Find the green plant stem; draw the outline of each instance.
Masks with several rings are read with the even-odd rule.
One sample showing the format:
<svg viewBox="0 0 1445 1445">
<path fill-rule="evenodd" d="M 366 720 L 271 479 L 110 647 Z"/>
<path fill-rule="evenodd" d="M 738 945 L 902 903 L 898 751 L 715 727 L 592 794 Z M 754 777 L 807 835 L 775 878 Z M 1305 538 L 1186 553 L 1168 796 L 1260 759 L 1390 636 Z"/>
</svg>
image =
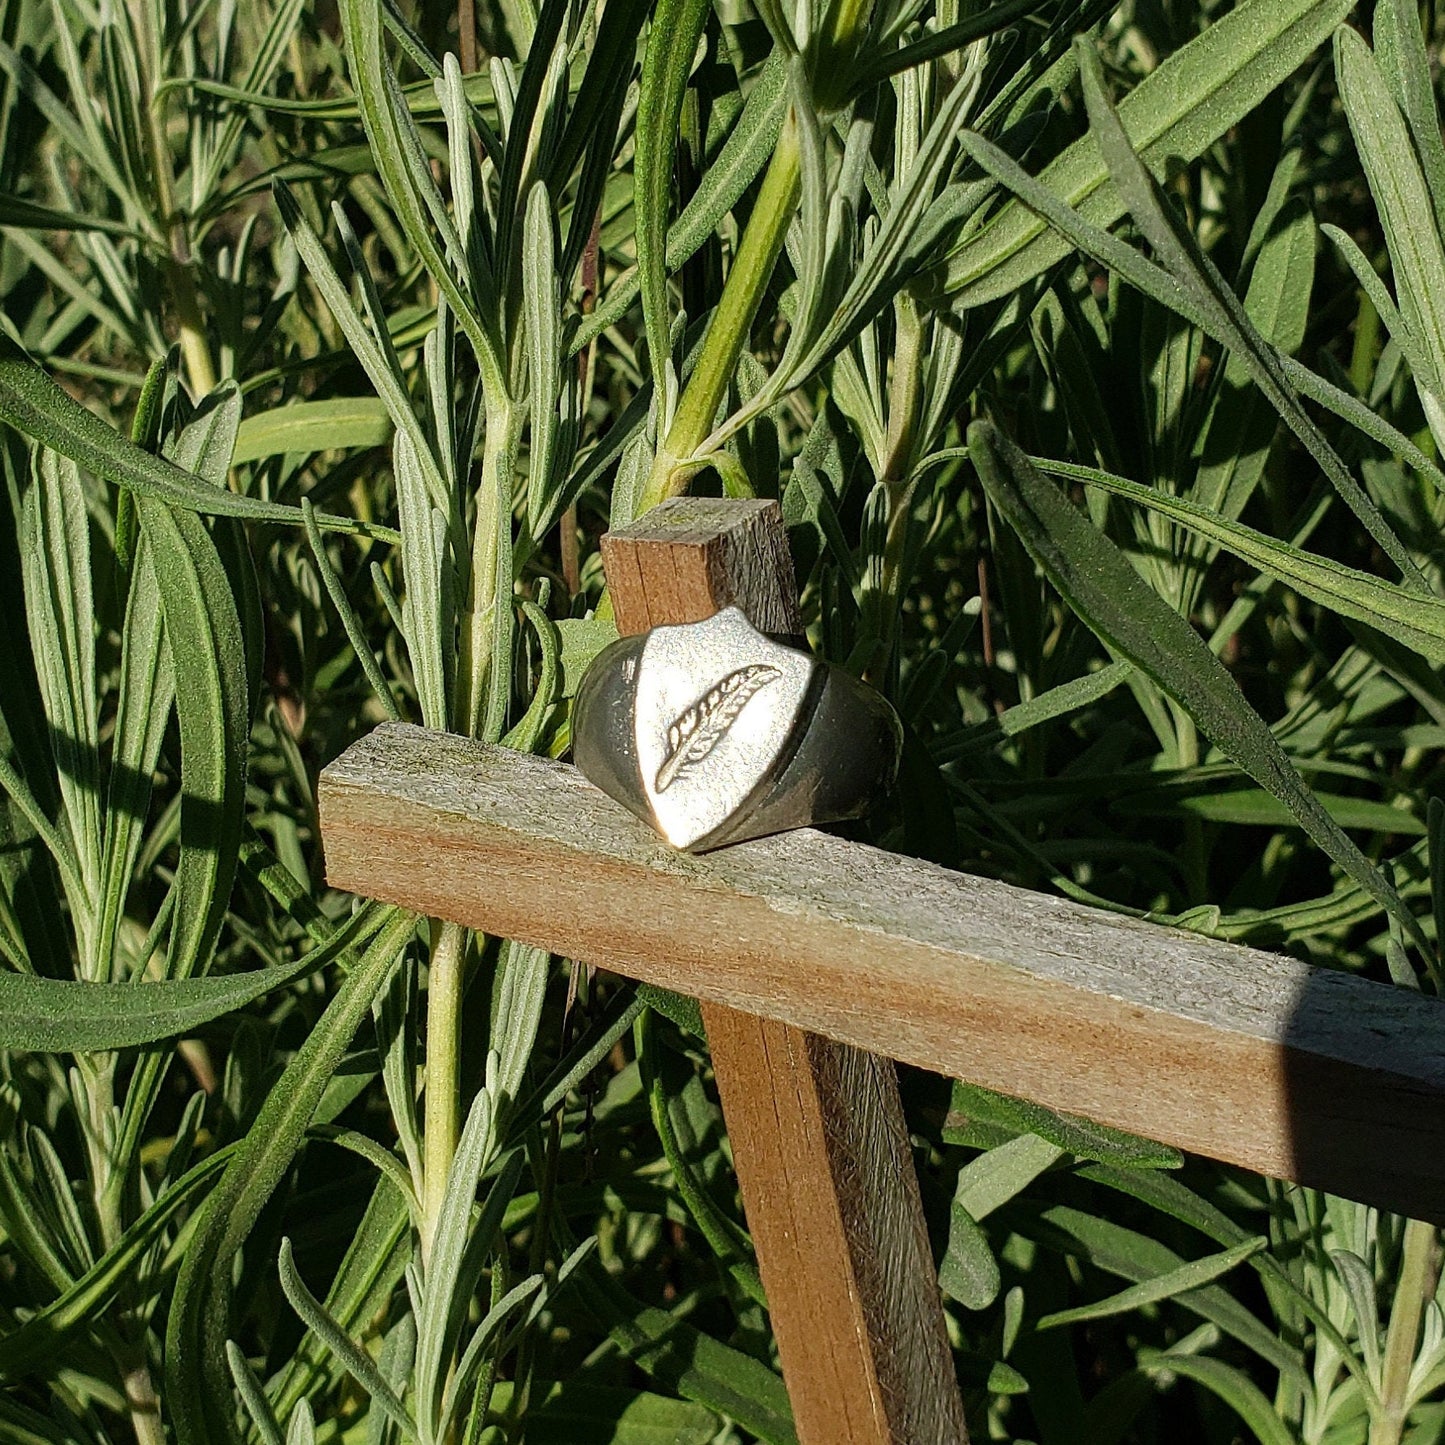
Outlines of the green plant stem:
<svg viewBox="0 0 1445 1445">
<path fill-rule="evenodd" d="M 179 342 L 193 393 L 198 400 L 211 392 L 216 387 L 216 374 L 208 342 L 187 241 L 181 224 L 178 220 L 172 227 L 172 254 L 166 265 L 172 299 L 176 312 Z"/>
<path fill-rule="evenodd" d="M 424 1266 L 429 1258 L 459 1133 L 459 1087 L 460 1025 L 465 957 L 465 930 L 456 924 L 440 924 L 432 950 L 427 989 L 426 1055 L 426 1079 L 424 1111 L 421 1253 Z"/>
<path fill-rule="evenodd" d="M 1191 815 L 1184 820 L 1181 856 L 1191 897 L 1202 900 L 1208 896 L 1208 852 L 1205 842 L 1203 820 Z M 1182 769 L 1196 768 L 1200 762 L 1199 732 L 1194 719 L 1171 698 L 1166 700 L 1176 733 L 1177 766 Z"/>
<path fill-rule="evenodd" d="M 925 325 L 913 300 L 903 293 L 895 301 L 896 335 L 889 387 L 888 430 L 883 478 L 896 498 L 912 473 L 919 409 L 924 390 L 924 351 Z"/>
<path fill-rule="evenodd" d="M 145 1360 L 143 1345 L 138 1352 L 136 1360 L 126 1370 L 123 1382 L 132 1427 L 136 1435 L 137 1445 L 167 1445 L 167 1438 L 161 1422 L 160 1402 L 149 1367 Z"/>
<path fill-rule="evenodd" d="M 789 112 L 698 359 L 653 466 L 639 509 L 644 511 L 682 490 L 690 476 L 708 463 L 697 451 L 708 437 L 783 246 L 800 195 L 801 157 L 796 122 Z"/>
<path fill-rule="evenodd" d="M 115 1054 L 80 1055 L 77 1068 L 87 1102 L 86 1138 L 91 1176 L 91 1190 L 103 1251 L 114 1249 L 125 1231 L 121 1205 L 130 1163 L 120 1151 L 119 1124 L 115 1109 Z M 146 1355 L 144 1323 L 126 1310 L 107 1345 L 122 1383 L 127 1410 L 138 1445 L 166 1445 L 158 1398 Z"/>
<path fill-rule="evenodd" d="M 877 639 L 872 657 L 865 668 L 865 676 L 876 685 L 884 685 L 896 639 L 904 554 L 914 493 L 911 479 L 919 408 L 923 393 L 924 327 L 913 301 L 901 295 L 895 304 L 896 332 L 892 371 L 889 384 L 888 427 L 880 479 L 887 487 L 889 512 L 875 622 Z"/>
<path fill-rule="evenodd" d="M 216 377 L 199 300 L 185 220 L 176 208 L 174 171 L 166 130 L 165 111 L 169 94 L 157 85 L 161 67 L 160 38 L 153 24 L 148 2 L 132 5 L 144 58 L 143 83 L 152 98 L 147 108 L 149 127 L 147 142 L 151 155 L 160 225 L 170 241 L 164 269 L 176 315 L 179 341 L 191 386 L 197 400 L 215 389 Z"/>
<path fill-rule="evenodd" d="M 481 477 L 478 489 L 465 607 L 461 619 L 461 634 L 454 706 L 457 729 L 471 736 L 478 736 L 485 718 L 485 701 L 490 668 L 498 661 L 491 656 L 494 627 L 494 611 L 499 602 L 497 573 L 499 512 L 510 526 L 511 482 L 516 453 L 518 425 L 515 410 L 502 392 L 499 379 L 483 380 L 487 399 L 486 425 Z"/>
<path fill-rule="evenodd" d="M 1408 1386 L 1416 1352 L 1424 1303 L 1434 1293 L 1433 1266 L 1436 1249 L 1436 1227 L 1412 1218 L 1405 1223 L 1400 1277 L 1391 1311 L 1381 1370 L 1380 1405 L 1370 1424 L 1369 1445 L 1399 1445 L 1409 1413 Z"/>
</svg>

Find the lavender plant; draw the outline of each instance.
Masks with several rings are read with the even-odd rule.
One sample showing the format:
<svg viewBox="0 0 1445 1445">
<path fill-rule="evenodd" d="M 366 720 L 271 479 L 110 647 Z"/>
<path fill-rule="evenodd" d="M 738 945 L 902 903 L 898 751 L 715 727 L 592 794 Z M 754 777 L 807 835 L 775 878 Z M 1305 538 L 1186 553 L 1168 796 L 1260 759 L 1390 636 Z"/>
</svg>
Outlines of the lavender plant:
<svg viewBox="0 0 1445 1445">
<path fill-rule="evenodd" d="M 1369 47 L 1342 0 L 1112 5 L 1108 0 L 798 0 L 464 0 L 458 5 L 0 0 L 0 590 L 12 625 L 0 637 L 0 1431 L 21 1441 L 715 1442 L 795 1439 L 695 1009 L 530 948 L 346 897 L 326 888 L 313 789 L 318 768 L 376 721 L 400 717 L 527 751 L 565 754 L 577 678 L 614 632 L 595 545 L 602 530 L 688 488 L 781 499 L 814 645 L 892 696 L 909 731 L 899 795 L 875 827 L 884 846 L 1434 991 L 1445 886 L 1441 882 L 1440 329 L 1431 290 L 1445 207 L 1430 29 L 1403 0 L 1379 0 Z M 977 1439 L 1425 1443 L 1445 1430 L 1445 1341 L 1437 1231 L 941 1081 L 909 1075 L 906 1096 L 971 1430 Z"/>
</svg>

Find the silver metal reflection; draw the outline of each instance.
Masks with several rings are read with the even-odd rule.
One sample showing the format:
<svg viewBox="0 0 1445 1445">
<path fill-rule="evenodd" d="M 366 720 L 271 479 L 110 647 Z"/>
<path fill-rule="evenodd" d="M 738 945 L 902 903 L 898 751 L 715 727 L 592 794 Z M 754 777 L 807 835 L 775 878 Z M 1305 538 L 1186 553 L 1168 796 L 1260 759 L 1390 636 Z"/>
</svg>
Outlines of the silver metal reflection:
<svg viewBox="0 0 1445 1445">
<path fill-rule="evenodd" d="M 895 714 L 878 694 L 844 673 L 759 633 L 740 610 L 733 606 L 700 623 L 660 627 L 613 644 L 594 661 L 579 690 L 573 724 L 574 758 L 584 774 L 680 848 L 705 848 L 803 825 L 859 815 L 893 781 L 902 735 Z"/>
<path fill-rule="evenodd" d="M 647 634 L 637 673 L 634 719 L 636 751 L 647 801 L 660 832 L 677 847 L 689 848 L 715 831 L 746 802 L 781 756 L 798 716 L 815 663 L 805 654 L 770 641 L 755 630 L 735 606 L 695 625 L 656 628 Z"/>
</svg>

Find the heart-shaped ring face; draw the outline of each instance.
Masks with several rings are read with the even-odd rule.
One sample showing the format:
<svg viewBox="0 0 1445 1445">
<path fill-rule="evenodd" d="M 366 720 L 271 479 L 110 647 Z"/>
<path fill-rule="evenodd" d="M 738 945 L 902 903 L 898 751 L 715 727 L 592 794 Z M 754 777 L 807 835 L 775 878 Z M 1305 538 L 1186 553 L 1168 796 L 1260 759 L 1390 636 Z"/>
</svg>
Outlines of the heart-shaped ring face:
<svg viewBox="0 0 1445 1445">
<path fill-rule="evenodd" d="M 735 606 L 697 623 L 664 626 L 615 641 L 597 655 L 578 687 L 572 717 L 572 745 L 576 766 L 590 781 L 658 831 L 672 846 L 698 851 L 809 825 L 860 817 L 892 786 L 901 757 L 902 729 L 893 708 L 876 691 L 838 668 L 760 634 Z"/>
<path fill-rule="evenodd" d="M 676 847 L 687 848 L 719 830 L 786 759 L 816 664 L 805 654 L 773 642 L 755 630 L 738 608 L 731 607 L 702 622 L 683 626 L 660 626 L 648 634 L 635 673 L 634 743 L 646 800 L 661 834 Z"/>
</svg>

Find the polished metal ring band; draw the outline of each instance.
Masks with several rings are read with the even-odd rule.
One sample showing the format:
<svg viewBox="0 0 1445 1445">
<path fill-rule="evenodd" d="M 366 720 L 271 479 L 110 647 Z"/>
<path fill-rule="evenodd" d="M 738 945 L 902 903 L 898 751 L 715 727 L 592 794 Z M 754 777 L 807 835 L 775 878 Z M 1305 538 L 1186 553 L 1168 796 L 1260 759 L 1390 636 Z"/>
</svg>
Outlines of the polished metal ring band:
<svg viewBox="0 0 1445 1445">
<path fill-rule="evenodd" d="M 846 672 L 758 632 L 736 606 L 700 622 L 662 627 L 614 642 L 596 657 L 578 689 L 573 720 L 573 757 L 583 774 L 679 848 L 698 851 L 790 829 L 861 816 L 893 783 L 901 755 L 902 732 L 896 713 L 881 695 Z"/>
</svg>

